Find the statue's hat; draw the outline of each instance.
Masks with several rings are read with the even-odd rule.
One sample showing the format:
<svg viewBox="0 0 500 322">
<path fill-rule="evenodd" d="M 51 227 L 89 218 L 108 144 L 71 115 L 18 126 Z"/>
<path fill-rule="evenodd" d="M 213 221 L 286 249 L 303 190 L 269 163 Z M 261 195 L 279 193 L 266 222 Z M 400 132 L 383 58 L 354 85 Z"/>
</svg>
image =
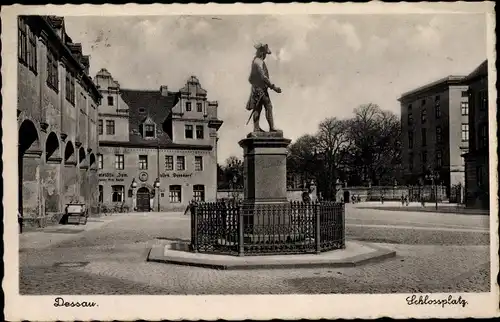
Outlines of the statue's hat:
<svg viewBox="0 0 500 322">
<path fill-rule="evenodd" d="M 253 46 L 258 50 L 262 50 L 263 51 L 267 53 L 265 54 L 271 54 L 271 52 L 269 48 L 268 44 L 257 43 L 257 44 Z"/>
</svg>

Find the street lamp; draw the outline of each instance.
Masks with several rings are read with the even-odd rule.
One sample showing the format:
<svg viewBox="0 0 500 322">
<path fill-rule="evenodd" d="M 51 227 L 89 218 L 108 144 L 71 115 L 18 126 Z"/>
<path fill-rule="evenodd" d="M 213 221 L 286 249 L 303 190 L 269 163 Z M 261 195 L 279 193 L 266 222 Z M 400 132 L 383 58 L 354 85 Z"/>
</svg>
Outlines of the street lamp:
<svg viewBox="0 0 500 322">
<path fill-rule="evenodd" d="M 133 178 L 131 185 L 131 186 L 133 189 L 137 188 L 137 181 L 136 183 L 135 178 Z"/>
<path fill-rule="evenodd" d="M 155 183 L 154 181 L 154 186 L 157 190 L 158 207 L 158 212 L 160 212 L 160 196 L 159 192 L 160 193 L 159 189 L 160 187 L 160 183 L 159 178 L 156 178 Z"/>
<path fill-rule="evenodd" d="M 434 189 L 435 199 L 435 208 L 437 211 L 438 207 L 438 198 L 436 181 L 439 179 L 439 173 L 435 172 L 436 171 L 431 171 L 429 174 L 425 175 L 425 179 L 427 180 L 431 180 L 433 191 Z"/>
</svg>

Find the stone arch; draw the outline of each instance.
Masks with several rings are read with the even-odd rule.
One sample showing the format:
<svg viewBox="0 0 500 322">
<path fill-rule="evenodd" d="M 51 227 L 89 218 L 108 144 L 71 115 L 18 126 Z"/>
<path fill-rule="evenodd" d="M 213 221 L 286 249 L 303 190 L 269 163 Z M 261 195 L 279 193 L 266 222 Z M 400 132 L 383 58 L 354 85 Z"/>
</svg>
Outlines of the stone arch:
<svg viewBox="0 0 500 322">
<path fill-rule="evenodd" d="M 31 120 L 26 119 L 22 123 L 19 129 L 19 148 L 20 156 L 24 155 L 25 152 L 29 150 L 37 151 L 41 151 L 40 142 L 38 133 L 37 129 L 34 124 Z"/>
<path fill-rule="evenodd" d="M 64 157 L 64 161 L 66 164 L 75 163 L 75 150 L 72 142 L 70 141 L 68 141 L 65 148 Z"/>
<path fill-rule="evenodd" d="M 91 153 L 89 157 L 89 166 L 93 168 L 95 168 L 97 166 L 96 163 L 96 158 L 94 153 Z"/>
<path fill-rule="evenodd" d="M 84 162 L 86 158 L 85 148 L 83 147 L 81 147 L 78 152 L 78 163 L 80 164 Z"/>
<path fill-rule="evenodd" d="M 47 137 L 47 139 L 45 145 L 45 155 L 46 161 L 53 160 L 61 159 L 60 150 L 59 140 L 57 136 L 54 132 L 51 132 Z"/>
</svg>

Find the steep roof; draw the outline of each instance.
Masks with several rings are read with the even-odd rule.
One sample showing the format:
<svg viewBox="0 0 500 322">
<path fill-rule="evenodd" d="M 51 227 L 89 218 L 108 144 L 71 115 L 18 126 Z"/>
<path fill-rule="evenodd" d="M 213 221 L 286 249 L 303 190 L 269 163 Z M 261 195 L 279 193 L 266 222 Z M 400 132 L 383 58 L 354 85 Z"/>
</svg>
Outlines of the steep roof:
<svg viewBox="0 0 500 322">
<path fill-rule="evenodd" d="M 147 117 L 157 124 L 160 135 L 159 136 L 159 143 L 168 143 L 172 142 L 171 139 L 163 129 L 163 125 L 177 101 L 177 94 L 173 92 L 168 92 L 168 95 L 164 96 L 157 90 L 139 90 L 121 89 L 121 96 L 124 101 L 129 107 L 129 143 L 150 145 L 152 140 L 143 138 L 139 131 L 140 130 L 140 126 Z M 153 144 L 158 144 L 158 140 L 154 140 Z"/>
</svg>

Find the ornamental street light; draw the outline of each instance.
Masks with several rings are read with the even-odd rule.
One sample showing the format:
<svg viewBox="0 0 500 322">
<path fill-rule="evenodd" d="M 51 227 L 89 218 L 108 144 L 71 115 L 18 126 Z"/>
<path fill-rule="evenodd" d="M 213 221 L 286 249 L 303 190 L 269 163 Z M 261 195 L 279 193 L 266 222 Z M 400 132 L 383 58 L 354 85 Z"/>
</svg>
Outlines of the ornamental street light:
<svg viewBox="0 0 500 322">
<path fill-rule="evenodd" d="M 432 186 L 433 191 L 434 189 L 435 199 L 435 208 L 437 211 L 438 207 L 438 201 L 437 186 L 436 182 L 439 178 L 439 173 L 438 173 L 435 171 L 431 171 L 429 174 L 425 175 L 425 179 L 427 180 L 431 180 Z"/>
<path fill-rule="evenodd" d="M 133 210 L 135 211 L 137 210 L 136 199 L 134 195 L 135 194 L 135 190 L 137 187 L 137 181 L 136 183 L 135 179 L 134 177 L 131 183 L 132 193 Z"/>
<path fill-rule="evenodd" d="M 131 184 L 131 188 L 135 189 L 136 187 L 137 189 L 137 181 L 136 183 L 135 179 L 134 177 Z"/>
<path fill-rule="evenodd" d="M 160 187 L 160 183 L 159 178 L 156 178 L 155 182 L 154 183 L 154 187 L 156 188 L 157 192 L 157 197 L 158 203 L 157 201 L 158 212 L 160 212 L 160 196 L 159 192 L 160 193 L 159 189 Z"/>
</svg>

